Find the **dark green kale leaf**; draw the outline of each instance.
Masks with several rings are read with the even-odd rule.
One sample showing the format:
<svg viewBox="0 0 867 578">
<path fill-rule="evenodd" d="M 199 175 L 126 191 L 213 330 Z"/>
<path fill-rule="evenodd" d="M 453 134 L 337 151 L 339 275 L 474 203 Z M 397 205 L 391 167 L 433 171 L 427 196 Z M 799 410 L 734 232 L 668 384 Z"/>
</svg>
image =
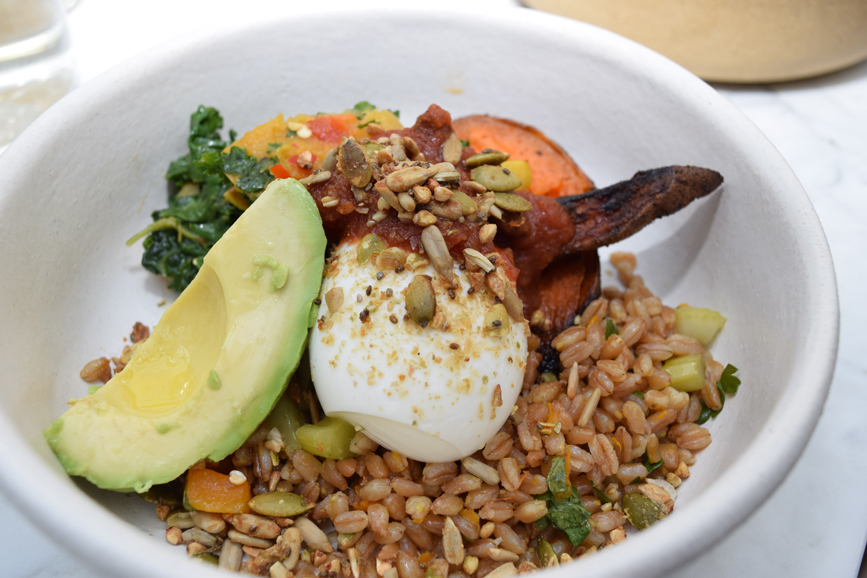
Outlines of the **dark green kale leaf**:
<svg viewBox="0 0 867 578">
<path fill-rule="evenodd" d="M 233 186 L 222 170 L 222 150 L 229 144 L 220 137 L 219 130 L 223 125 L 223 120 L 218 111 L 210 107 L 201 106 L 191 115 L 188 142 L 189 153 L 169 164 L 166 177 L 172 185 L 167 208 L 153 213 L 153 223 L 128 241 L 128 246 L 145 236 L 142 264 L 148 270 L 169 279 L 169 288 L 180 292 L 192 281 L 202 264 L 204 255 L 222 236 L 242 212 L 226 200 L 223 194 Z M 209 164 L 205 159 L 217 159 L 217 164 Z M 259 163 L 253 159 L 254 166 Z"/>
</svg>

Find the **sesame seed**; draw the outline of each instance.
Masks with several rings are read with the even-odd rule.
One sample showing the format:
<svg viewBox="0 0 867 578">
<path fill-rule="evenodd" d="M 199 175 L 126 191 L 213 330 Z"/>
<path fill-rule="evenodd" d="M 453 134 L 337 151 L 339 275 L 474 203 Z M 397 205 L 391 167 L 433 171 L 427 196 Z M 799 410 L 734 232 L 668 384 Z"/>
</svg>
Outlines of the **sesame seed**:
<svg viewBox="0 0 867 578">
<path fill-rule="evenodd" d="M 501 327 L 502 323 L 502 321 L 498 319 L 496 319 L 492 321 L 492 326 L 495 327 Z"/>
<path fill-rule="evenodd" d="M 318 298 L 314 300 L 314 304 L 318 306 L 321 305 L 322 301 L 322 300 Z"/>
<path fill-rule="evenodd" d="M 399 274 L 400 273 L 404 271 L 405 269 L 403 265 L 399 265 L 395 268 L 394 272 Z"/>
<path fill-rule="evenodd" d="M 473 287 L 469 287 L 467 291 L 468 296 L 469 295 L 471 295 L 475 292 L 475 288 Z"/>
<path fill-rule="evenodd" d="M 384 272 L 381 271 L 377 273 L 376 278 L 378 280 L 382 280 L 384 276 Z"/>
<path fill-rule="evenodd" d="M 448 294 L 451 299 L 455 299 L 456 297 L 456 295 L 454 290 L 450 288 L 448 291 Z"/>
<path fill-rule="evenodd" d="M 359 319 L 363 322 L 367 322 L 369 320 L 370 314 L 369 310 L 366 308 L 361 311 L 359 315 Z"/>
<path fill-rule="evenodd" d="M 368 285 L 365 290 L 365 294 L 368 296 L 370 296 L 372 291 L 372 286 L 370 285 Z"/>
<path fill-rule="evenodd" d="M 388 297 L 392 297 L 393 295 L 393 290 L 390 288 L 389 287 L 386 291 L 386 296 Z"/>
<path fill-rule="evenodd" d="M 453 350 L 457 350 L 459 347 L 459 345 L 460 344 L 452 342 L 454 343 L 450 343 L 449 347 Z"/>
<path fill-rule="evenodd" d="M 362 295 L 360 294 L 358 294 L 356 298 L 356 301 L 359 303 L 361 303 L 363 299 Z"/>
<path fill-rule="evenodd" d="M 398 323 L 398 319 L 395 314 L 391 314 L 389 318 L 389 319 L 393 324 L 397 324 Z"/>
</svg>

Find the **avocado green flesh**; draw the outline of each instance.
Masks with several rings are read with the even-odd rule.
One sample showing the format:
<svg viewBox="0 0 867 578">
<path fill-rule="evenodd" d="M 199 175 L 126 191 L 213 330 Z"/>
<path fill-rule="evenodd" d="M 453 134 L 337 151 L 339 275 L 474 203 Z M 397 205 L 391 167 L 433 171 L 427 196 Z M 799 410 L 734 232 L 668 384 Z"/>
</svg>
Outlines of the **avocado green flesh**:
<svg viewBox="0 0 867 578">
<path fill-rule="evenodd" d="M 300 361 L 314 316 L 311 312 L 321 284 L 326 241 L 317 207 L 304 186 L 292 179 L 274 181 L 207 254 L 199 274 L 165 313 L 149 338 L 138 347 L 130 363 L 99 390 L 77 401 L 43 433 L 68 474 L 82 476 L 101 488 L 142 492 L 154 485 L 173 480 L 202 458 L 221 460 L 239 447 L 270 412 Z M 269 269 L 254 279 L 255 257 L 267 254 L 288 272 L 285 282 L 275 288 Z"/>
</svg>

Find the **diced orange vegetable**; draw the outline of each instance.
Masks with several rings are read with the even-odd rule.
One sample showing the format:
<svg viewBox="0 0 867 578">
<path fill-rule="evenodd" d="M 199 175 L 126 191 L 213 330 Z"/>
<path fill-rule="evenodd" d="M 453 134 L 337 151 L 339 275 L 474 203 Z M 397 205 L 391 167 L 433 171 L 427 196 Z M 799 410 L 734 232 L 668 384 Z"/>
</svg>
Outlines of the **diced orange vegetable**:
<svg viewBox="0 0 867 578">
<path fill-rule="evenodd" d="M 275 178 L 281 179 L 285 179 L 290 177 L 290 173 L 288 172 L 286 168 L 279 164 L 276 164 L 270 168 L 270 171 Z"/>
<path fill-rule="evenodd" d="M 492 148 L 510 154 L 510 160 L 524 160 L 529 163 L 532 176 L 530 191 L 535 194 L 553 197 L 581 194 L 594 189 L 593 183 L 561 147 L 535 128 L 509 120 L 482 115 L 472 115 L 455 120 L 452 124 L 453 129 L 459 138 L 469 141 L 470 145 L 478 152 L 486 148 Z"/>
<path fill-rule="evenodd" d="M 315 137 L 324 142 L 335 144 L 339 144 L 343 137 L 349 136 L 357 124 L 357 120 L 353 114 L 342 114 L 340 115 L 322 115 L 314 117 L 306 123 Z"/>
<path fill-rule="evenodd" d="M 188 503 L 197 510 L 207 512 L 233 514 L 249 513 L 247 502 L 252 498 L 250 484 L 246 482 L 240 485 L 234 485 L 229 480 L 229 476 L 207 469 L 193 469 L 188 472 L 185 490 Z"/>
<path fill-rule="evenodd" d="M 480 521 L 479 515 L 474 511 L 466 508 L 460 511 L 459 515 L 471 523 L 475 525 L 479 525 Z"/>
</svg>

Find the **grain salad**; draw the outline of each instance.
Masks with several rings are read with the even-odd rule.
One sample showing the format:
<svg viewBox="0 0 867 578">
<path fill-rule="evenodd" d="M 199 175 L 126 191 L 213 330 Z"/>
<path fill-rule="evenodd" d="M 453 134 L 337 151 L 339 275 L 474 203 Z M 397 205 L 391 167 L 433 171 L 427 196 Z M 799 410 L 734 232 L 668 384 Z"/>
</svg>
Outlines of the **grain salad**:
<svg viewBox="0 0 867 578">
<path fill-rule="evenodd" d="M 621 286 L 602 288 L 597 249 L 622 239 L 718 188 L 723 177 L 707 168 L 671 166 L 638 173 L 633 178 L 599 190 L 558 145 L 532 127 L 485 115 L 457 119 L 434 105 L 410 128 L 401 127 L 397 114 L 363 103 L 342 114 L 275 118 L 241 137 L 220 141 L 216 112 L 201 106 L 191 121 L 190 154 L 171 164 L 167 176 L 176 186 L 168 209 L 153 214 L 154 223 L 130 241 L 146 236 L 143 264 L 179 290 L 201 291 L 200 277 L 213 269 L 205 257 L 237 223 L 252 223 L 249 208 L 275 202 L 274 182 L 300 183 L 328 241 L 319 297 L 310 294 L 312 330 L 299 340 L 300 366 L 278 385 L 273 403 L 246 429 L 229 451 L 204 449 L 198 462 L 162 479 L 145 471 L 135 489 L 154 504 L 168 543 L 185 547 L 189 556 L 231 570 L 274 577 L 431 578 L 504 577 L 563 564 L 618 543 L 670 515 L 699 452 L 712 444 L 706 421 L 716 416 L 740 383 L 734 367 L 715 360 L 708 348 L 726 321 L 717 311 L 687 305 L 667 306 L 644 285 L 634 254 L 617 252 L 610 256 Z M 120 357 L 88 362 L 80 376 L 91 383 L 127 382 L 167 332 L 137 323 Z M 281 299 L 281 290 L 298 276 L 290 261 L 256 253 L 238 282 L 246 292 L 264 288 L 250 303 Z M 188 399 L 228 395 L 238 378 L 217 360 L 202 374 L 207 386 Z M 195 402 L 169 391 L 158 400 L 162 412 Z M 185 425 L 162 417 L 153 423 L 162 440 Z"/>
</svg>

